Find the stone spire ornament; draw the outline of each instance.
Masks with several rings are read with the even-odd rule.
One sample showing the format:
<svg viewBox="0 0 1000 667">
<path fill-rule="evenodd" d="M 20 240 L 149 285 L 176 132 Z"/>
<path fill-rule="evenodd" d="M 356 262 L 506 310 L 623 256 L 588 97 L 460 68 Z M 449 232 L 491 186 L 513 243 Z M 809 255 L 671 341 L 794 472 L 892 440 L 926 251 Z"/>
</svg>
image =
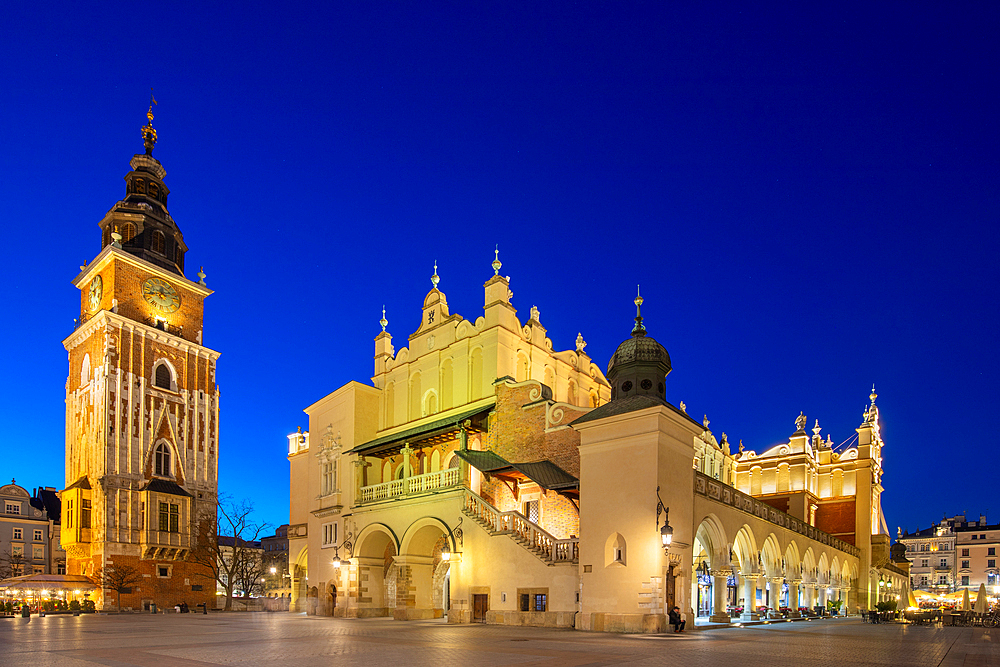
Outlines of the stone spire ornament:
<svg viewBox="0 0 1000 667">
<path fill-rule="evenodd" d="M 815 420 L 815 424 L 813 428 L 811 429 L 814 435 L 814 437 L 818 438 L 821 430 L 819 423 L 818 418 Z"/>
<path fill-rule="evenodd" d="M 205 279 L 206 275 L 204 272 L 204 267 L 202 266 L 197 274 L 199 278 L 199 279 L 198 283 L 203 286 L 206 286 Z"/>
<path fill-rule="evenodd" d="M 495 276 L 499 276 L 499 271 L 502 266 L 502 264 L 499 259 L 498 254 L 498 243 L 495 247 L 495 258 L 492 263 L 492 267 L 494 270 Z"/>
<path fill-rule="evenodd" d="M 385 312 L 385 307 L 383 304 L 382 311 L 382 318 L 378 321 L 382 328 L 382 332 L 386 332 L 386 329 L 388 322 L 385 316 L 386 310 Z"/>
<path fill-rule="evenodd" d="M 631 333 L 632 336 L 637 337 L 645 336 L 646 331 L 644 325 L 642 324 L 641 307 L 643 300 L 639 291 L 639 287 L 637 284 L 637 296 L 634 300 L 637 310 L 637 314 L 635 318 L 636 323 Z"/>
<path fill-rule="evenodd" d="M 440 281 L 440 278 L 437 273 L 437 264 L 435 259 L 434 266 L 434 272 L 431 277 L 431 281 L 434 289 L 436 289 Z"/>
</svg>

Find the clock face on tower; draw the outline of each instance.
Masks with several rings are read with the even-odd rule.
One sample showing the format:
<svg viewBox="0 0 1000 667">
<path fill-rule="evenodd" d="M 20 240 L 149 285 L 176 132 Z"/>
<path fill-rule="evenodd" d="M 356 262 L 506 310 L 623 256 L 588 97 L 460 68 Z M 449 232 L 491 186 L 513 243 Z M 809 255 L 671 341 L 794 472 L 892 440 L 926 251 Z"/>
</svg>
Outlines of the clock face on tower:
<svg viewBox="0 0 1000 667">
<path fill-rule="evenodd" d="M 97 275 L 90 283 L 88 303 L 91 311 L 96 311 L 99 307 L 103 294 L 103 282 L 101 276 Z"/>
<path fill-rule="evenodd" d="M 145 301 L 162 312 L 167 313 L 175 312 L 179 308 L 181 301 L 181 297 L 171 285 L 166 281 L 159 278 L 150 278 L 142 283 L 142 295 Z"/>
</svg>

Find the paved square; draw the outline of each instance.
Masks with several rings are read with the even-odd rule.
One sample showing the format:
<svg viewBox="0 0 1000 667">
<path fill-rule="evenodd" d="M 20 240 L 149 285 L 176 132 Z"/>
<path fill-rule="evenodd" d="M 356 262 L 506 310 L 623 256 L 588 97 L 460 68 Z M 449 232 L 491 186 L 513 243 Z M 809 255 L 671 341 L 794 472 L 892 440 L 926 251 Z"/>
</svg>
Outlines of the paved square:
<svg viewBox="0 0 1000 667">
<path fill-rule="evenodd" d="M 874 665 L 1000 667 L 1000 629 L 862 624 L 861 620 L 845 619 L 699 631 L 666 636 L 626 636 L 559 630 L 476 625 L 450 626 L 438 621 L 397 622 L 381 619 L 349 620 L 309 617 L 297 614 L 236 613 L 204 615 L 89 615 L 0 619 L 0 667 L 57 666 L 61 667 L 112 666 L 190 667 L 212 665 L 368 666 L 393 665 L 557 666 L 670 664 L 696 667 L 703 665 L 790 667 L 829 665 Z"/>
</svg>

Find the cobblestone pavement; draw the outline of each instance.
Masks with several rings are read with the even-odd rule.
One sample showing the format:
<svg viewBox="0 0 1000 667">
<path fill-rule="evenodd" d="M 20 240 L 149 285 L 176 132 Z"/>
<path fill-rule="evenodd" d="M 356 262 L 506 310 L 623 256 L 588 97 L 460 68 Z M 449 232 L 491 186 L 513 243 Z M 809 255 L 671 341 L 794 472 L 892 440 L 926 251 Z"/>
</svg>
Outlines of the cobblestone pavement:
<svg viewBox="0 0 1000 667">
<path fill-rule="evenodd" d="M 349 620 L 309 617 L 294 614 L 233 613 L 205 615 L 92 615 L 0 619 L 0 667 L 56 666 L 60 667 L 111 666 L 191 667 L 213 665 L 365 666 L 432 665 L 582 667 L 588 665 L 702 665 L 790 667 L 837 665 L 1000 667 L 1000 629 L 964 628 L 867 624 L 851 619 L 776 624 L 743 628 L 728 628 L 658 636 L 625 636 L 549 629 L 475 625 L 450 626 L 437 621 L 396 622 L 382 619 Z"/>
</svg>

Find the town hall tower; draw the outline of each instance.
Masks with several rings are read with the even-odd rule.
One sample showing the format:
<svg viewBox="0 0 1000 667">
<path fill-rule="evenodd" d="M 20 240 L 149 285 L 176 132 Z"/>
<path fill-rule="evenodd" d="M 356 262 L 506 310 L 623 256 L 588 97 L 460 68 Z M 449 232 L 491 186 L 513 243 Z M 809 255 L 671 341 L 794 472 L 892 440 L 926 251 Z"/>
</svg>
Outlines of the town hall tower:
<svg viewBox="0 0 1000 667">
<path fill-rule="evenodd" d="M 146 151 L 131 158 L 125 194 L 100 221 L 102 249 L 72 282 L 81 292 L 80 317 L 75 331 L 63 342 L 70 360 L 66 389 L 66 489 L 61 493 L 63 512 L 61 542 L 67 552 L 67 574 L 94 576 L 104 567 L 124 564 L 140 570 L 142 580 L 120 597 L 123 608 L 213 601 L 216 584 L 189 556 L 210 530 L 216 511 L 219 432 L 219 392 L 214 378 L 219 353 L 203 345 L 203 300 L 211 294 L 200 271 L 196 282 L 184 276 L 186 246 L 181 232 L 168 211 L 164 167 L 151 155 L 157 139 L 151 106 L 142 134 Z"/>
</svg>

